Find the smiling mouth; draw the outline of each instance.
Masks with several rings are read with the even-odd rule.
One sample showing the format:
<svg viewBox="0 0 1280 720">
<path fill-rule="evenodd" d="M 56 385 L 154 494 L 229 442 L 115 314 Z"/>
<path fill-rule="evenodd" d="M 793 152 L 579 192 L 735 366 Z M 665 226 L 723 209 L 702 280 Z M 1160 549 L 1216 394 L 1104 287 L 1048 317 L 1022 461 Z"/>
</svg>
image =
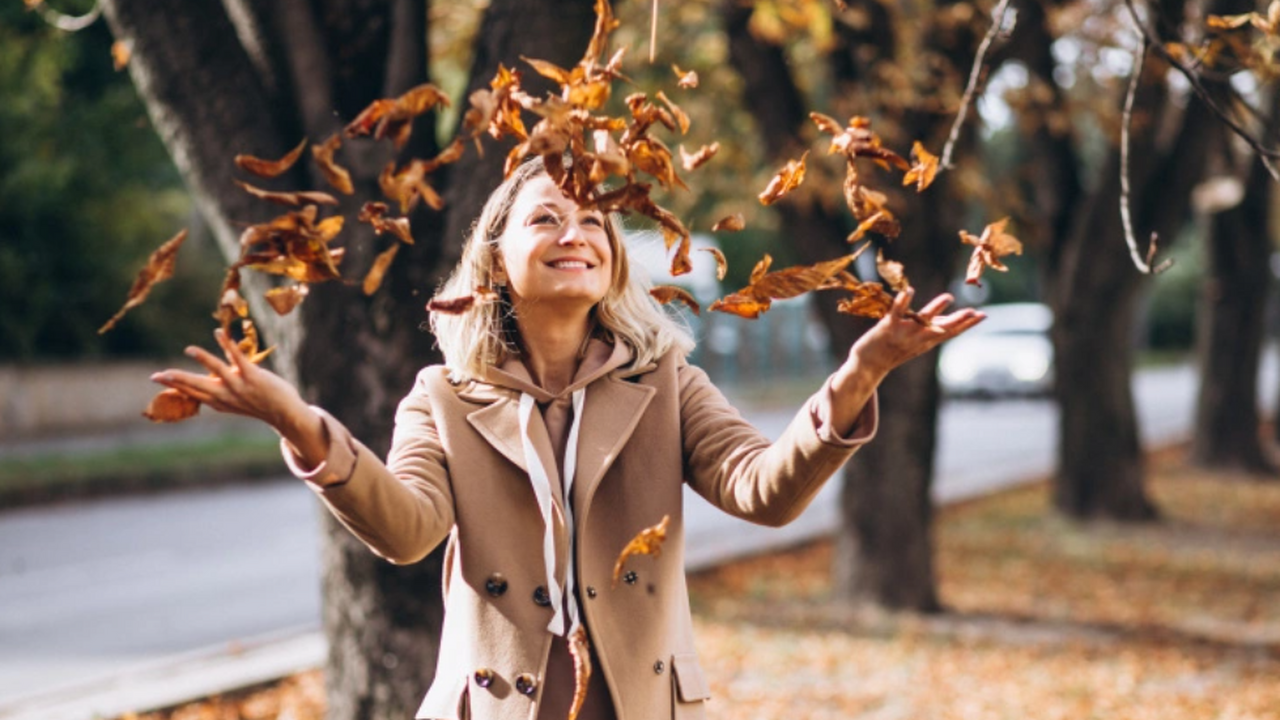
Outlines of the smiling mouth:
<svg viewBox="0 0 1280 720">
<path fill-rule="evenodd" d="M 547 264 L 556 269 L 580 269 L 584 270 L 593 268 L 594 266 L 584 261 L 578 260 L 559 260 Z"/>
</svg>

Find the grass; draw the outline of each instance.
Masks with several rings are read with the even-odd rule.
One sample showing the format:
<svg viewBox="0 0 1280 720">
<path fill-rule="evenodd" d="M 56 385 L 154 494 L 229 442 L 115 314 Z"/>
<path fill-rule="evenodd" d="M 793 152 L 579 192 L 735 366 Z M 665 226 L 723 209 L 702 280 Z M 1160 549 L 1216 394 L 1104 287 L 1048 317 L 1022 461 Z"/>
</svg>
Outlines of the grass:
<svg viewBox="0 0 1280 720">
<path fill-rule="evenodd" d="M 834 549 L 828 540 L 731 564 L 690 577 L 697 649 L 713 698 L 706 706 L 708 720 L 785 717 L 800 720 L 1023 720 L 1125 719 L 1130 720 L 1280 719 L 1280 483 L 1190 470 L 1176 453 L 1152 459 L 1149 491 L 1163 513 L 1162 522 L 1143 525 L 1068 522 L 1049 513 L 1048 486 L 1039 484 L 942 510 L 935 528 L 939 595 L 946 611 L 932 615 L 895 614 L 848 606 L 834 599 L 829 578 Z M 232 695 L 142 716 L 142 720 L 180 720 L 217 717 L 221 720 L 320 720 L 325 706 L 317 669 L 250 694 Z"/>
<path fill-rule="evenodd" d="M 194 485 L 236 478 L 251 478 L 285 473 L 277 442 L 271 436 L 227 434 L 203 439 L 118 447 L 110 450 L 0 458 L 0 506 L 9 506 L 62 498 Z"/>
</svg>

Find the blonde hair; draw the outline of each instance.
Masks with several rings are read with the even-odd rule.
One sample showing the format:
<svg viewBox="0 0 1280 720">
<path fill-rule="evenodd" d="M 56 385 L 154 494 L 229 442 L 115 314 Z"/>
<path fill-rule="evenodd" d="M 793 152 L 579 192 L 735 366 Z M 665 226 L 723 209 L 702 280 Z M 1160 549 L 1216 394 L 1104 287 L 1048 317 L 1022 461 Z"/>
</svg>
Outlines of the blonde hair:
<svg viewBox="0 0 1280 720">
<path fill-rule="evenodd" d="M 520 354 L 519 334 L 515 321 L 515 312 L 504 285 L 496 288 L 492 278 L 501 238 L 517 195 L 529 180 L 547 173 L 541 158 L 537 157 L 523 164 L 489 196 L 464 245 L 460 262 L 436 295 L 445 298 L 473 295 L 480 286 L 499 291 L 499 301 L 478 302 L 461 314 L 431 313 L 430 326 L 454 382 L 483 378 L 488 368 L 501 364 L 507 357 Z M 648 365 L 673 348 L 686 356 L 695 345 L 688 328 L 670 315 L 648 294 L 651 284 L 647 276 L 631 270 L 618 221 L 611 213 L 606 219 L 605 228 L 613 255 L 613 277 L 607 294 L 594 308 L 595 330 L 629 346 L 635 355 L 628 369 Z"/>
</svg>

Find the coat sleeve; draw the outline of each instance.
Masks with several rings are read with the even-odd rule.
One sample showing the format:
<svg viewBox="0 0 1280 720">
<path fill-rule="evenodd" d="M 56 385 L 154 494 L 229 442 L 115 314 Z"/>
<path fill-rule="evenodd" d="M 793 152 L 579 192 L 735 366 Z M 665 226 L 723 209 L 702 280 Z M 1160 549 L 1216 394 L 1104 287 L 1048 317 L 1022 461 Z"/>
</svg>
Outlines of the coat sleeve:
<svg viewBox="0 0 1280 720">
<path fill-rule="evenodd" d="M 875 434 L 878 418 L 877 398 L 873 394 L 847 437 L 836 436 L 827 424 L 832 398 L 829 381 L 807 401 L 777 441 L 771 443 L 733 408 L 700 368 L 683 364 L 679 369 L 680 409 L 686 480 L 698 494 L 729 514 L 763 525 L 783 526 L 799 516 L 829 477 Z"/>
<path fill-rule="evenodd" d="M 427 396 L 425 370 L 419 376 L 412 392 L 400 403 L 396 415 L 392 447 L 385 463 L 352 436 L 348 429 L 324 410 L 318 408 L 329 439 L 329 451 L 325 461 L 315 468 L 305 470 L 282 440 L 282 449 L 291 472 L 308 483 L 338 520 L 378 555 L 398 565 L 420 561 L 448 535 L 455 521 L 453 498 L 445 456 Z"/>
</svg>

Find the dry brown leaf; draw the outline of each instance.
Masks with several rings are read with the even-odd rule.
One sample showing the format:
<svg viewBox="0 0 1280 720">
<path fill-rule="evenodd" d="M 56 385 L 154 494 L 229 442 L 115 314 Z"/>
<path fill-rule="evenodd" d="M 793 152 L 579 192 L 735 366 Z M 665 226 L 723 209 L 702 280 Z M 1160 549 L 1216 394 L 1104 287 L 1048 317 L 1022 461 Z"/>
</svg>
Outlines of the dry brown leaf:
<svg viewBox="0 0 1280 720">
<path fill-rule="evenodd" d="M 855 243 L 862 239 L 865 233 L 876 227 L 881 221 L 884 215 L 885 211 L 881 210 L 874 213 L 860 223 L 856 229 L 847 237 L 847 242 L 851 244 Z"/>
<path fill-rule="evenodd" d="M 742 213 L 735 213 L 717 221 L 711 229 L 714 232 L 724 231 L 731 232 L 740 231 L 745 228 L 745 219 Z"/>
<path fill-rule="evenodd" d="M 937 174 L 939 158 L 927 151 L 919 141 L 915 141 L 911 153 L 913 164 L 903 178 L 903 186 L 908 186 L 915 182 L 917 188 L 917 192 L 921 192 L 932 183 Z"/>
<path fill-rule="evenodd" d="M 297 146 L 283 157 L 276 161 L 264 160 L 251 155 L 239 154 L 234 157 L 235 165 L 245 171 L 263 178 L 274 178 L 288 171 L 296 162 L 308 143 L 305 137 Z"/>
<path fill-rule="evenodd" d="M 651 288 L 649 292 L 651 296 L 661 304 L 667 304 L 677 299 L 691 309 L 695 315 L 700 315 L 700 305 L 686 289 L 677 286 L 669 285 L 662 285 Z"/>
<path fill-rule="evenodd" d="M 903 264 L 899 262 L 888 260 L 883 256 L 883 251 L 878 251 L 876 258 L 877 271 L 894 292 L 900 292 L 908 288 L 909 282 L 905 274 Z"/>
<path fill-rule="evenodd" d="M 438 105 L 449 107 L 451 103 L 447 95 L 434 85 L 427 83 L 411 89 L 396 99 L 378 99 L 365 108 L 355 119 L 344 128 L 344 134 L 350 138 L 371 134 L 376 139 L 390 138 L 398 151 L 404 147 L 411 135 L 413 120 Z"/>
<path fill-rule="evenodd" d="M 130 60 L 132 51 L 130 43 L 122 40 L 116 40 L 111 47 L 111 54 L 113 62 L 113 68 L 117 71 L 124 69 Z"/>
<path fill-rule="evenodd" d="M 682 70 L 678 65 L 673 64 L 672 69 L 678 79 L 677 86 L 683 89 L 692 89 L 698 87 L 698 76 L 696 72 L 691 70 L 687 71 Z"/>
<path fill-rule="evenodd" d="M 663 103 L 675 118 L 678 126 L 682 134 L 687 134 L 690 124 L 690 120 L 687 114 L 677 105 L 668 98 L 661 90 L 656 93 L 657 99 Z"/>
<path fill-rule="evenodd" d="M 471 309 L 476 304 L 476 298 L 473 294 L 454 298 L 433 298 L 427 304 L 426 308 L 428 312 L 447 314 L 454 315 L 461 314 Z"/>
<path fill-rule="evenodd" d="M 315 162 L 322 175 L 330 185 L 343 194 L 350 195 L 354 194 L 354 188 L 348 171 L 336 163 L 334 159 L 335 152 L 342 145 L 341 135 L 335 133 L 322 144 L 312 146 L 312 151 Z"/>
<path fill-rule="evenodd" d="M 754 267 L 749 277 L 749 284 L 753 285 L 761 279 L 768 271 L 772 263 L 772 256 L 766 253 L 762 258 Z"/>
<path fill-rule="evenodd" d="M 720 249 L 716 247 L 704 247 L 699 250 L 712 254 L 716 261 L 717 265 L 716 274 L 717 280 L 723 281 L 727 273 L 728 266 L 726 257 Z"/>
<path fill-rule="evenodd" d="M 980 279 L 983 272 L 988 267 L 997 271 L 1006 272 L 1008 268 L 999 259 L 1009 255 L 1020 255 L 1022 251 L 1022 244 L 1017 238 L 1004 232 L 1009 219 L 1006 217 L 985 227 L 980 238 L 962 230 L 959 234 L 963 243 L 974 246 L 967 270 L 965 282 L 969 284 L 981 285 Z"/>
<path fill-rule="evenodd" d="M 851 315 L 878 319 L 883 317 L 889 313 L 893 302 L 893 297 L 887 293 L 879 283 L 871 282 L 864 282 L 845 287 L 854 293 L 852 297 L 839 301 L 837 305 L 837 312 Z"/>
<path fill-rule="evenodd" d="M 154 422 L 178 422 L 197 415 L 202 405 L 199 401 L 174 388 L 167 388 L 155 395 L 141 414 Z"/>
<path fill-rule="evenodd" d="M 669 515 L 664 515 L 660 523 L 642 530 L 628 542 L 621 552 L 615 563 L 612 579 L 612 585 L 616 588 L 622 574 L 625 563 L 630 557 L 641 554 L 655 556 L 660 555 L 662 545 L 665 540 L 670 520 Z"/>
<path fill-rule="evenodd" d="M 128 294 L 125 304 L 97 331 L 99 335 L 111 330 L 127 312 L 144 301 L 154 285 L 167 279 L 173 275 L 176 262 L 176 254 L 187 236 L 187 230 L 183 229 L 163 244 L 149 256 L 147 263 L 137 276 Z"/>
<path fill-rule="evenodd" d="M 747 319 L 754 319 L 758 317 L 769 309 L 772 301 L 767 298 L 763 299 L 737 293 L 732 293 L 720 299 L 716 300 L 709 306 L 709 310 L 732 314 Z"/>
<path fill-rule="evenodd" d="M 363 292 L 367 295 L 372 295 L 380 286 L 387 271 L 400 248 L 401 244 L 395 243 L 378 255 L 364 279 L 362 286 Z"/>
<path fill-rule="evenodd" d="M 298 284 L 273 288 L 265 292 L 264 297 L 276 313 L 283 316 L 288 314 L 300 304 L 309 292 L 309 285 L 303 284 Z"/>
<path fill-rule="evenodd" d="M 720 147 L 719 142 L 714 142 L 709 145 L 702 146 L 698 151 L 691 155 L 687 153 L 682 145 L 678 147 L 681 158 L 683 168 L 687 171 L 693 171 L 707 162 L 719 151 Z"/>
<path fill-rule="evenodd" d="M 316 191 L 284 192 L 269 191 L 238 180 L 234 182 L 244 190 L 257 198 L 278 204 L 298 207 L 309 204 L 332 206 L 338 205 L 338 200 L 328 193 Z"/>
<path fill-rule="evenodd" d="M 809 154 L 807 150 L 798 160 L 789 160 L 786 165 L 775 174 L 766 187 L 758 196 L 760 202 L 764 205 L 769 205 L 778 200 L 803 182 L 806 168 L 805 162 Z"/>
<path fill-rule="evenodd" d="M 385 203 L 377 202 L 366 202 L 358 214 L 358 221 L 370 223 L 374 229 L 376 234 L 380 235 L 386 232 L 390 232 L 406 244 L 414 245 L 414 240 L 411 232 L 409 219 L 404 217 L 396 218 L 388 218 L 384 217 L 389 208 Z"/>
<path fill-rule="evenodd" d="M 569 637 L 569 650 L 574 663 L 575 686 L 570 709 L 566 720 L 576 720 L 580 712 L 586 696 L 592 671 L 589 641 L 585 626 L 580 625 Z"/>
</svg>

